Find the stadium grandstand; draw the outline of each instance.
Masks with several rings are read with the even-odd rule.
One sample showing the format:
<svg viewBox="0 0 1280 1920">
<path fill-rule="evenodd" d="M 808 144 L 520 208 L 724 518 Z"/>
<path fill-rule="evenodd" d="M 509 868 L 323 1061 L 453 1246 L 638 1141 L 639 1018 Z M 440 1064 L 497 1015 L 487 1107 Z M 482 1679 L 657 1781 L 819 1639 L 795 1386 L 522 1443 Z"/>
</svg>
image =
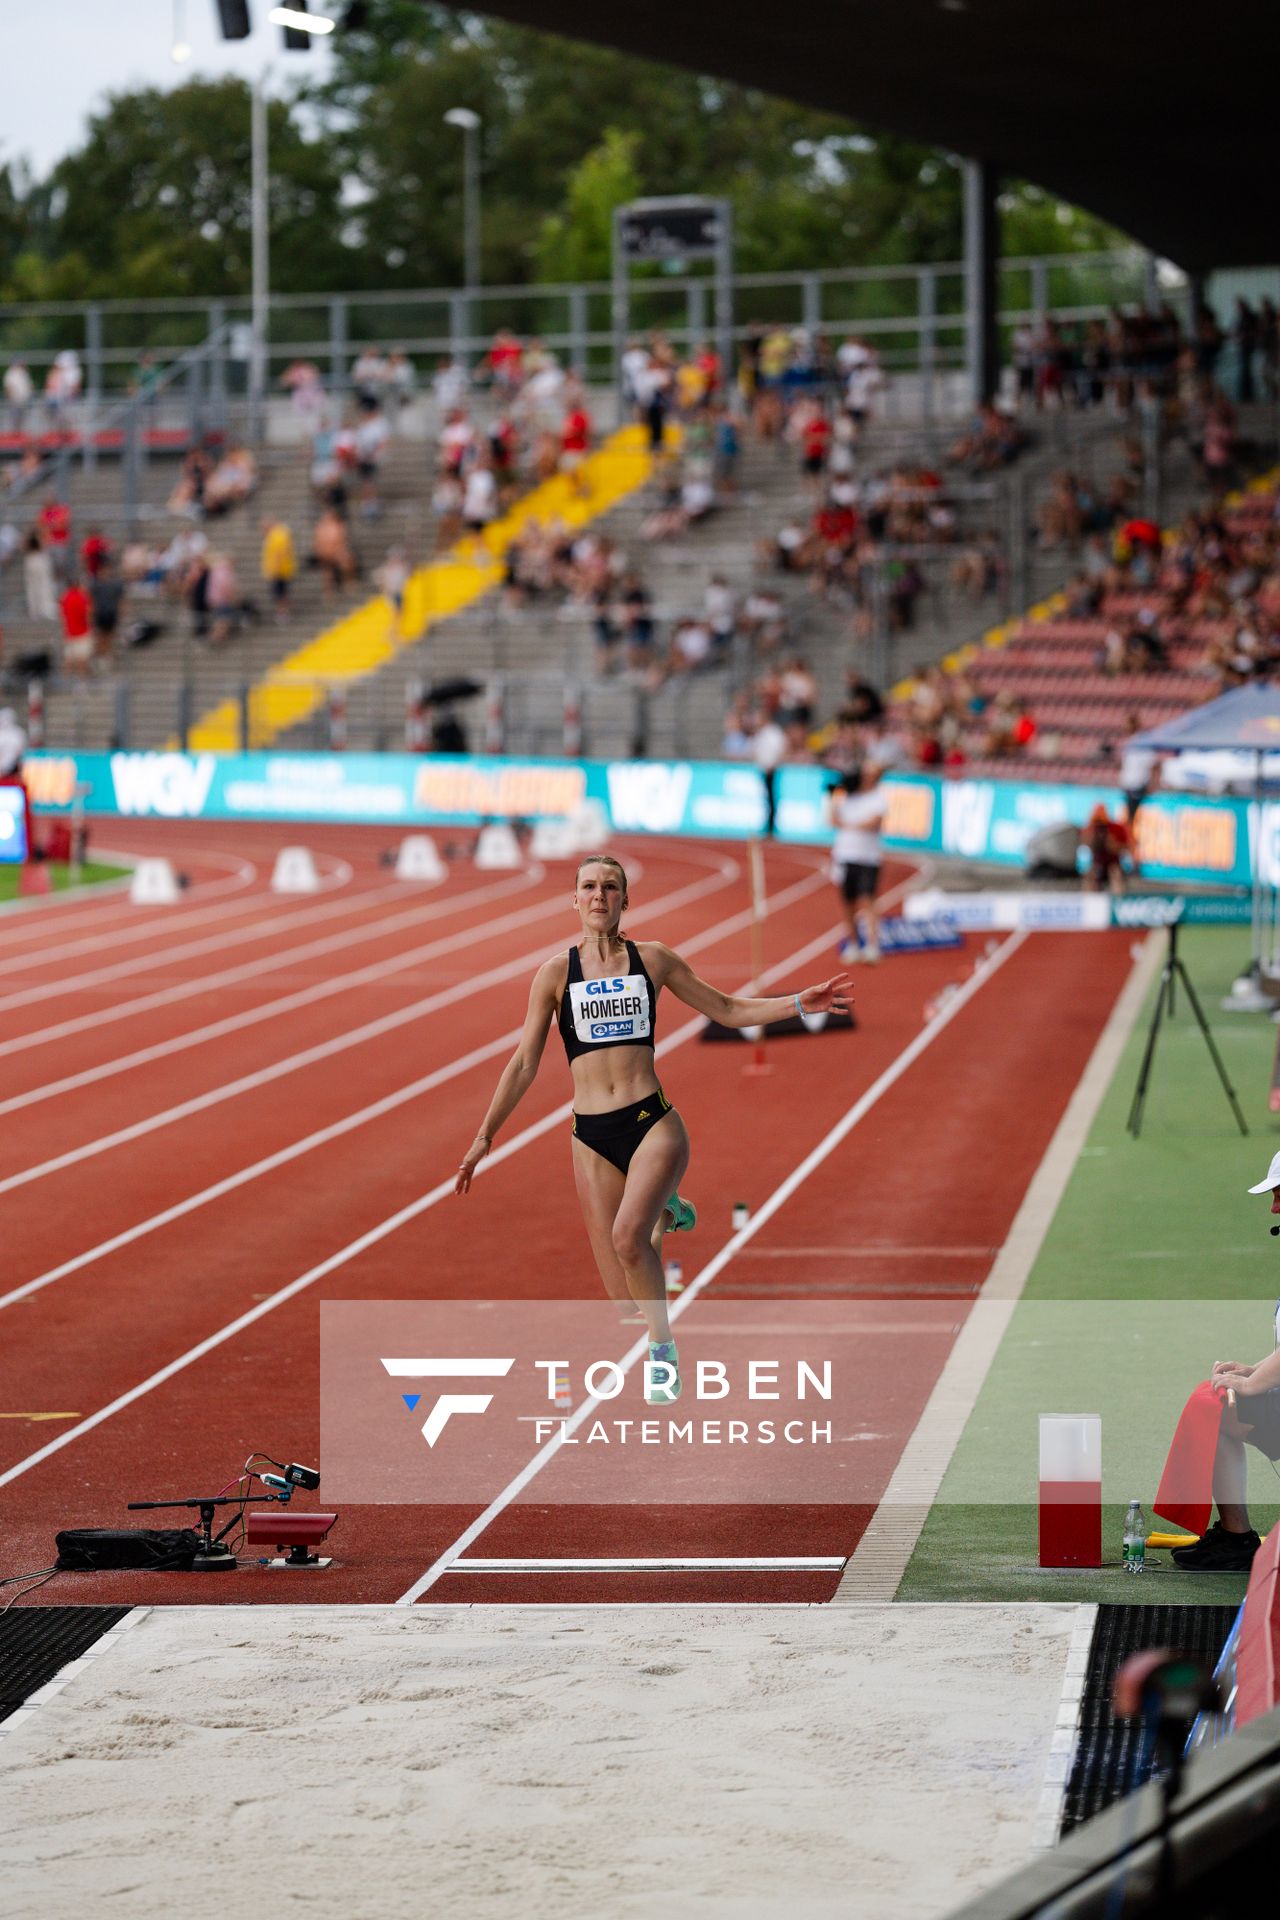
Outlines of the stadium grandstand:
<svg viewBox="0 0 1280 1920">
<path fill-rule="evenodd" d="M 145 1920 L 209 1899 L 245 1920 L 269 1899 L 378 1920 L 437 1905 L 473 1920 L 759 1920 L 1215 1916 L 1245 1896 L 1280 1821 L 1280 1052 L 1280 268 L 1268 205 L 1267 14 L 1247 0 L 1215 36 L 1096 5 L 814 0 L 801 18 L 527 0 L 461 13 L 412 0 L 154 0 L 110 11 L 64 0 L 65 61 L 51 77 L 40 23 L 14 26 L 13 68 L 60 132 L 48 164 L 0 151 L 0 1773 L 0 1906 L 17 1920 L 109 1910 Z"/>
</svg>

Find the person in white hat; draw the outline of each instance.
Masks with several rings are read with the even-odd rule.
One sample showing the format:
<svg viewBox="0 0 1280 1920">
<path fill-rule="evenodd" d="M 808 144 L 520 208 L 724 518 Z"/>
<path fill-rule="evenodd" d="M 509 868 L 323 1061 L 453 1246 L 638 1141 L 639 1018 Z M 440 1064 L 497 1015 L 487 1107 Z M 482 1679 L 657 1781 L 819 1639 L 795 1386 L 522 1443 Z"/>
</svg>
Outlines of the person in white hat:
<svg viewBox="0 0 1280 1920">
<path fill-rule="evenodd" d="M 1213 1474 L 1213 1494 L 1219 1517 L 1194 1546 L 1171 1551 L 1174 1562 L 1187 1571 L 1248 1572 L 1261 1541 L 1252 1526 L 1246 1502 L 1247 1473 L 1245 1444 L 1252 1445 L 1274 1462 L 1280 1458 L 1280 1349 L 1279 1345 L 1267 1358 L 1252 1364 L 1229 1361 L 1215 1361 L 1209 1380 L 1224 1402 Z M 1271 1214 L 1280 1215 L 1280 1154 L 1274 1154 L 1265 1178 L 1247 1190 L 1251 1195 L 1271 1194 Z"/>
</svg>

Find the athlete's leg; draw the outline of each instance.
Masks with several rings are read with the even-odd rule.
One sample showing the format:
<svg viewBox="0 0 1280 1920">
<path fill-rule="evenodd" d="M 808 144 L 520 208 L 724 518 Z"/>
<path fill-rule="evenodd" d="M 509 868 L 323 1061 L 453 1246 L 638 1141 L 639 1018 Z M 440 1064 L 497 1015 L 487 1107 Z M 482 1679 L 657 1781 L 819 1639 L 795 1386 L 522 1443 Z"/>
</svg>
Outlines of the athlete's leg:
<svg viewBox="0 0 1280 1920">
<path fill-rule="evenodd" d="M 633 1156 L 612 1225 L 612 1249 L 623 1270 L 628 1288 L 644 1314 L 652 1343 L 670 1340 L 664 1270 L 651 1238 L 654 1228 L 663 1217 L 668 1197 L 676 1190 L 689 1161 L 689 1140 L 679 1113 L 671 1110 L 644 1136 Z"/>
<path fill-rule="evenodd" d="M 879 957 L 880 949 L 880 923 L 874 888 L 870 892 L 862 895 L 859 903 L 866 941 L 865 954 Z"/>
<path fill-rule="evenodd" d="M 1249 1429 L 1243 1426 L 1232 1409 L 1226 1408 L 1223 1412 L 1213 1470 L 1212 1492 L 1219 1509 L 1222 1526 L 1226 1532 L 1247 1533 L 1250 1529 L 1250 1520 L 1246 1501 L 1247 1467 L 1245 1451 L 1245 1437 Z"/>
<path fill-rule="evenodd" d="M 612 1235 L 615 1217 L 624 1192 L 625 1180 L 619 1169 L 576 1137 L 571 1141 L 575 1183 L 592 1253 L 609 1297 L 629 1310 L 633 1304 L 625 1273 L 613 1247 Z"/>
</svg>

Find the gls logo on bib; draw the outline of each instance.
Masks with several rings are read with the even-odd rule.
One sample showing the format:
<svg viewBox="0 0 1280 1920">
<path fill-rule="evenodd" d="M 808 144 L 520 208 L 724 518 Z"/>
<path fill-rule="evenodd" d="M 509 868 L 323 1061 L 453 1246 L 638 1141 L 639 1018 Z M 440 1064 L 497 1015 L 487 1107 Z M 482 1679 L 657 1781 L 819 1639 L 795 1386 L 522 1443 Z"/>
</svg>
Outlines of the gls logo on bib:
<svg viewBox="0 0 1280 1920">
<path fill-rule="evenodd" d="M 647 984 L 642 974 L 624 978 L 575 982 L 569 986 L 570 1003 L 575 1033 L 579 1041 L 587 1044 L 607 1041 L 642 1041 L 650 1037 L 651 1030 Z"/>
</svg>

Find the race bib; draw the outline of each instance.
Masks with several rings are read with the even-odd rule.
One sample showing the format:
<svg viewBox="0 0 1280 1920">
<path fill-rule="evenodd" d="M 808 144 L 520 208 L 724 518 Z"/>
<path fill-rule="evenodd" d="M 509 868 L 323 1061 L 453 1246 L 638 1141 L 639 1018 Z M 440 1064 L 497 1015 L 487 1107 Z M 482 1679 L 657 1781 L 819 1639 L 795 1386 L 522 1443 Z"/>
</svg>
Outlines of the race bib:
<svg viewBox="0 0 1280 1920">
<path fill-rule="evenodd" d="M 647 982 L 642 974 L 621 978 L 574 982 L 568 988 L 574 1031 L 579 1041 L 587 1044 L 614 1041 L 644 1041 L 652 1037 Z"/>
</svg>

